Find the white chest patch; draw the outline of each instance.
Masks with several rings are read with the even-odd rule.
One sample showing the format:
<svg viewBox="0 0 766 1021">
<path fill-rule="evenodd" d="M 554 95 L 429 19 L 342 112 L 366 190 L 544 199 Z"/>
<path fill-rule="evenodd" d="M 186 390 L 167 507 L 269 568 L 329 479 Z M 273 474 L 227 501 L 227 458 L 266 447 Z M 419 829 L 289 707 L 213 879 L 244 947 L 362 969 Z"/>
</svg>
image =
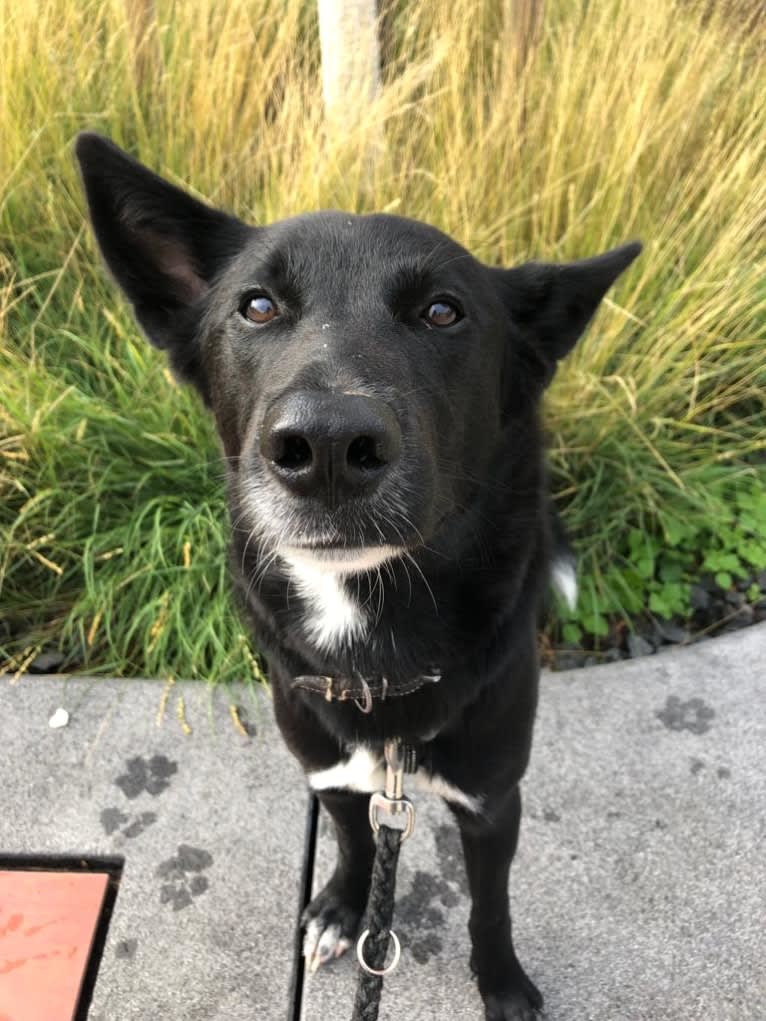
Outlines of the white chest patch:
<svg viewBox="0 0 766 1021">
<path fill-rule="evenodd" d="M 372 793 L 385 788 L 385 767 L 383 757 L 362 746 L 357 746 L 348 758 L 327 769 L 311 773 L 307 776 L 313 790 L 344 789 L 361 793 Z M 405 788 L 408 783 L 412 783 L 418 790 L 428 791 L 478 814 L 482 807 L 482 798 L 464 793 L 437 774 L 431 775 L 421 767 L 414 776 L 405 777 Z"/>
<path fill-rule="evenodd" d="M 368 622 L 367 616 L 360 606 L 346 591 L 340 576 L 301 560 L 284 557 L 288 564 L 291 578 L 300 596 L 308 604 L 302 623 L 308 638 L 319 651 L 331 652 L 354 639 L 363 638 L 367 630 Z"/>
</svg>

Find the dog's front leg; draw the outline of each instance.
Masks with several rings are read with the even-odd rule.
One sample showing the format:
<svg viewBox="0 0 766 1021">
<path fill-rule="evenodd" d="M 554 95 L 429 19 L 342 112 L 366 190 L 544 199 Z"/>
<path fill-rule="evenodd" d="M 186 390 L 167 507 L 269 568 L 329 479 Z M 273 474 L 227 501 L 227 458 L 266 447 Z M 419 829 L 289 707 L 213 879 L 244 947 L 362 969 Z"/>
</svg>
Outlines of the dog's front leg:
<svg viewBox="0 0 766 1021">
<path fill-rule="evenodd" d="M 487 1021 L 533 1021 L 537 1016 L 536 1009 L 542 1007 L 542 996 L 524 971 L 516 956 L 512 941 L 508 888 L 510 867 L 517 846 L 521 811 L 520 789 L 515 784 L 510 795 L 499 805 L 492 805 L 486 814 L 477 815 L 456 806 L 450 805 L 460 828 L 470 893 L 472 900 L 469 929 L 472 945 L 471 967 L 476 976 L 485 1007 Z"/>
<path fill-rule="evenodd" d="M 321 803 L 334 821 L 338 848 L 337 864 L 329 882 L 307 907 L 301 921 L 306 928 L 304 951 L 311 971 L 343 953 L 353 944 L 367 902 L 374 854 L 374 843 L 368 817 L 369 795 L 340 791 L 323 791 L 318 795 Z"/>
</svg>

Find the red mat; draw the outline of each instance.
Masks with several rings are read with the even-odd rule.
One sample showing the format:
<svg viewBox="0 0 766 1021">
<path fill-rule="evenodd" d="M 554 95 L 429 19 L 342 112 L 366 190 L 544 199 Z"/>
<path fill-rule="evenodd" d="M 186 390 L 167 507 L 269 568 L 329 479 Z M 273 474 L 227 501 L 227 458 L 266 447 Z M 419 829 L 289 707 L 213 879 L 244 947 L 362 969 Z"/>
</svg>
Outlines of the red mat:
<svg viewBox="0 0 766 1021">
<path fill-rule="evenodd" d="M 74 1021 L 81 987 L 109 879 L 108 873 L 84 873 L 29 871 L 0 871 L 0 1021 Z"/>
</svg>

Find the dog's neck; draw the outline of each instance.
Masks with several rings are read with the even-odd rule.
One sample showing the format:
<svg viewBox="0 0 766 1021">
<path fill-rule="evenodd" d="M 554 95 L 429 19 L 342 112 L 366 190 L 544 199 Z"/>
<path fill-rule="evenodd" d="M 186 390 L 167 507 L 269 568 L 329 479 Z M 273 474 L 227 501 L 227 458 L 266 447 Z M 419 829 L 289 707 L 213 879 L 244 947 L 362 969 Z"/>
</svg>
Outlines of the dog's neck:
<svg viewBox="0 0 766 1021">
<path fill-rule="evenodd" d="M 399 558 L 389 561 L 382 570 L 345 575 L 302 570 L 284 561 L 271 566 L 257 586 L 250 587 L 247 598 L 260 648 L 286 662 L 286 670 L 293 675 L 310 674 L 373 677 L 384 675 L 394 684 L 404 683 L 438 664 L 446 669 L 454 663 L 461 649 L 480 647 L 483 634 L 491 635 L 515 604 L 529 570 L 528 556 L 496 555 L 490 564 L 477 557 L 454 564 L 433 554 L 414 554 L 411 559 Z M 537 602 L 537 593 L 528 587 L 524 597 L 531 605 Z M 540 554 L 533 543 L 534 558 Z"/>
</svg>

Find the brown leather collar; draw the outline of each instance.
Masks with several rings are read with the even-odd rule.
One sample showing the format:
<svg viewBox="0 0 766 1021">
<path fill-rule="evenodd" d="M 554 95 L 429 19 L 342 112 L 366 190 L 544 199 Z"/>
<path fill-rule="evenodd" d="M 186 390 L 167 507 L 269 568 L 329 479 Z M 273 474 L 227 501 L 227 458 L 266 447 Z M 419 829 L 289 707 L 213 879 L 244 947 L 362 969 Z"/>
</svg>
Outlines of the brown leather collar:
<svg viewBox="0 0 766 1021">
<path fill-rule="evenodd" d="M 441 679 L 441 672 L 436 668 L 432 668 L 429 673 L 419 675 L 405 682 L 392 684 L 384 677 L 374 679 L 356 678 L 334 675 L 303 675 L 295 677 L 290 685 L 294 689 L 300 689 L 323 696 L 327 702 L 352 700 L 363 713 L 371 713 L 375 697 L 382 701 L 390 697 L 397 697 L 412 693 L 429 684 L 438 683 Z"/>
</svg>

